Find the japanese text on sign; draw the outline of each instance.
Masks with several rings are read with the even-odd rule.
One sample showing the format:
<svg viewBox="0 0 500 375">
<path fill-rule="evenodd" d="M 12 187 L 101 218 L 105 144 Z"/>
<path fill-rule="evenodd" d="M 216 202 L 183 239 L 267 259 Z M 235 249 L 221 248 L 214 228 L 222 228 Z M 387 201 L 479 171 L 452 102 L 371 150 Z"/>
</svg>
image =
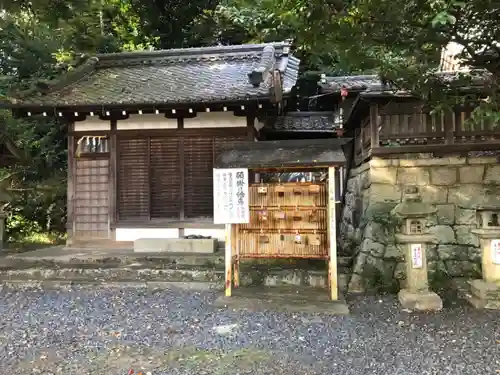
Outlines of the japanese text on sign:
<svg viewBox="0 0 500 375">
<path fill-rule="evenodd" d="M 500 265 L 500 240 L 492 240 L 491 243 L 492 258 L 492 262 L 495 264 Z"/>
<path fill-rule="evenodd" d="M 213 174 L 214 178 L 214 224 L 240 224 L 249 222 L 249 208 L 248 185 L 248 170 L 240 168 L 233 168 L 229 169 L 215 169 Z"/>
<path fill-rule="evenodd" d="M 423 266 L 423 257 L 421 244 L 412 244 L 411 247 L 412 264 L 412 268 L 422 268 Z"/>
</svg>

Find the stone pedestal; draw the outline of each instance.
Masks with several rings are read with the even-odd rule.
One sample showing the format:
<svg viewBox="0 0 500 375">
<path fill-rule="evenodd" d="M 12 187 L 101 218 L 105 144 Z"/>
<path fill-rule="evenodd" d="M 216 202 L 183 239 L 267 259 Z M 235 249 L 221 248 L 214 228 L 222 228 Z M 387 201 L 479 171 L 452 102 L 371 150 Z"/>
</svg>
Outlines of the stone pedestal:
<svg viewBox="0 0 500 375">
<path fill-rule="evenodd" d="M 483 278 L 469 282 L 469 293 L 467 296 L 468 301 L 476 308 L 496 309 L 500 309 L 500 229 L 478 229 L 473 231 L 480 239 L 480 243 L 482 251 L 482 274 Z"/>
<path fill-rule="evenodd" d="M 404 308 L 412 310 L 425 311 L 437 311 L 441 310 L 443 306 L 441 298 L 434 292 L 428 290 L 426 291 L 412 291 L 408 289 L 402 289 L 398 294 L 398 299 L 401 304 Z"/>
<path fill-rule="evenodd" d="M 469 282 L 470 289 L 467 298 L 468 302 L 476 308 L 485 309 L 500 309 L 500 282 L 488 282 L 482 279 L 478 279 Z"/>
<path fill-rule="evenodd" d="M 427 243 L 431 240 L 425 235 L 397 235 L 399 243 L 404 243 L 405 248 L 406 274 L 406 287 L 398 292 L 398 299 L 402 306 L 407 309 L 425 311 L 436 311 L 441 310 L 443 306 L 441 298 L 434 292 L 429 290 L 427 267 L 426 251 Z"/>
</svg>

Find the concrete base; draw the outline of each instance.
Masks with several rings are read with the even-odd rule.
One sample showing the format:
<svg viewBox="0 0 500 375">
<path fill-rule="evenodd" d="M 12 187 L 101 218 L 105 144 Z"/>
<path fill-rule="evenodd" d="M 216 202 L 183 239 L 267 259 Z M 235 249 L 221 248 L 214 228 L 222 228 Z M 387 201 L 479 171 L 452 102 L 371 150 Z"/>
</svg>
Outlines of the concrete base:
<svg viewBox="0 0 500 375">
<path fill-rule="evenodd" d="M 349 315 L 349 309 L 343 298 L 336 301 L 329 300 L 329 291 L 323 288 L 301 287 L 241 287 L 237 289 L 233 289 L 233 295 L 229 297 L 222 296 L 216 299 L 214 303 L 215 307 L 262 312 L 269 311 L 276 311 L 298 313 L 319 313 L 329 315 Z"/>
<path fill-rule="evenodd" d="M 484 309 L 491 309 L 500 310 L 500 283 L 487 282 L 481 279 L 469 281 L 469 293 L 467 293 L 466 298 L 475 308 Z"/>
<path fill-rule="evenodd" d="M 430 291 L 420 292 L 414 292 L 406 289 L 402 289 L 398 294 L 398 299 L 401 304 L 404 308 L 412 310 L 425 311 L 440 311 L 443 307 L 443 303 L 440 297 L 435 293 Z"/>
<path fill-rule="evenodd" d="M 142 238 L 134 241 L 134 252 L 161 252 L 206 254 L 213 253 L 217 250 L 217 239 L 195 239 L 151 238 Z"/>
</svg>

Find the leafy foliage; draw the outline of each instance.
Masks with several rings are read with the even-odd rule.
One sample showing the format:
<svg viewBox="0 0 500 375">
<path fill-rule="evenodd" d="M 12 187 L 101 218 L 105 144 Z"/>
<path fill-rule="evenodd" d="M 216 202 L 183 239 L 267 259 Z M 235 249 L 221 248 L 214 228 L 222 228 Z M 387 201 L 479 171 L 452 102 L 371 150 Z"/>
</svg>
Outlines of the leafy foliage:
<svg viewBox="0 0 500 375">
<path fill-rule="evenodd" d="M 491 74 L 490 83 L 482 93 L 490 99 L 482 102 L 475 114 L 477 119 L 486 117 L 495 118 L 498 124 L 499 100 L 498 84 L 500 80 L 500 23 L 496 22 L 500 14 L 500 2 L 496 0 L 463 1 L 455 0 L 397 0 L 393 1 L 377 0 L 354 0 L 345 15 L 337 19 L 339 35 L 349 35 L 358 41 L 366 53 L 356 52 L 361 59 L 371 59 L 378 68 L 379 74 L 399 88 L 412 91 L 423 98 L 431 101 L 434 106 L 449 107 L 468 99 L 463 94 L 457 92 L 456 87 L 469 85 L 474 77 L 467 74 L 460 74 L 453 86 L 442 81 L 435 74 L 439 67 L 442 50 L 452 42 L 457 43 L 461 48 L 454 57 L 471 67 L 485 69 Z M 339 43 L 347 46 L 346 40 L 339 39 Z"/>
</svg>

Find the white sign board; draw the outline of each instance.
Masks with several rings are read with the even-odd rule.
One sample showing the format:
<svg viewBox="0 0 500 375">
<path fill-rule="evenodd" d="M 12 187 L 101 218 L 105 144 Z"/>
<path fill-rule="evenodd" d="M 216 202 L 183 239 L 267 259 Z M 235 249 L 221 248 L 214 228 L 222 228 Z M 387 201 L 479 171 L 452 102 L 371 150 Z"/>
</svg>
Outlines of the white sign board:
<svg viewBox="0 0 500 375">
<path fill-rule="evenodd" d="M 228 169 L 213 169 L 214 205 L 214 224 L 238 224 L 249 223 L 249 192 L 248 169 L 240 168 L 232 168 Z"/>
<path fill-rule="evenodd" d="M 412 267 L 413 268 L 422 268 L 423 266 L 423 259 L 422 248 L 421 244 L 411 244 Z"/>
<path fill-rule="evenodd" d="M 493 264 L 495 264 L 500 265 L 500 240 L 492 240 L 491 242 L 492 260 Z"/>
</svg>

